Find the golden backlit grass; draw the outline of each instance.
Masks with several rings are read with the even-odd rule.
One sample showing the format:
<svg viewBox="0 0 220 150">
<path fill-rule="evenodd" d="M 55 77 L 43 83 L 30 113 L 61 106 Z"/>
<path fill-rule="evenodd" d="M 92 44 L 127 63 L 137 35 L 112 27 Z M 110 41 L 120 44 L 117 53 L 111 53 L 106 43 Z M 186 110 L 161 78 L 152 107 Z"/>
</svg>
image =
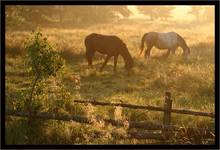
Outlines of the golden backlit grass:
<svg viewBox="0 0 220 150">
<path fill-rule="evenodd" d="M 61 54 L 66 61 L 66 66 L 63 71 L 63 75 L 58 79 L 54 79 L 64 84 L 65 89 L 70 93 L 70 99 L 62 110 L 63 112 L 71 114 L 86 115 L 90 110 L 92 114 L 110 118 L 119 118 L 124 120 L 137 121 L 153 121 L 162 123 L 163 117 L 163 113 L 142 110 L 122 109 L 116 109 L 108 107 L 92 107 L 90 108 L 73 103 L 71 100 L 76 99 L 95 99 L 98 101 L 117 102 L 122 101 L 122 102 L 140 105 L 146 105 L 163 106 L 164 102 L 164 92 L 171 91 L 173 98 L 173 107 L 203 111 L 214 112 L 214 36 L 213 25 L 209 24 L 200 25 L 190 24 L 163 23 L 155 22 L 134 22 L 128 22 L 93 26 L 87 29 L 74 29 L 70 30 L 62 29 L 42 29 L 42 32 L 47 35 L 49 40 Z M 95 124 L 94 126 L 82 125 L 71 122 L 69 123 L 65 122 L 49 121 L 39 136 L 35 141 L 36 144 L 42 142 L 46 144 L 127 144 L 145 144 L 155 142 L 151 140 L 138 140 L 118 139 L 109 134 L 115 130 L 124 134 L 125 130 L 117 127 L 107 126 L 98 126 L 101 124 Z M 6 31 L 6 107 L 11 107 L 17 104 L 22 97 L 19 93 L 30 85 L 30 77 L 27 75 L 24 63 L 24 42 L 26 37 L 30 34 L 28 31 L 24 32 L 14 32 Z M 126 43 L 135 63 L 132 74 L 128 76 L 124 69 L 124 62 L 120 56 L 117 69 L 117 74 L 113 74 L 113 59 L 110 60 L 102 73 L 98 71 L 104 60 L 104 55 L 96 54 L 94 61 L 95 68 L 88 70 L 85 54 L 84 37 L 93 32 L 110 35 L 117 35 Z M 183 61 L 181 56 L 182 50 L 179 48 L 174 56 L 164 59 L 161 56 L 167 52 L 153 48 L 151 54 L 152 59 L 148 63 L 142 56 L 138 58 L 140 41 L 143 34 L 150 31 L 167 32 L 174 31 L 183 36 L 191 49 L 191 54 L 187 62 Z M 6 126 L 7 132 L 6 142 L 12 144 L 25 144 L 25 138 L 21 132 L 25 131 L 23 120 L 15 119 L 11 119 L 14 121 L 8 121 Z M 177 125 L 192 126 L 214 127 L 214 120 L 209 118 L 172 114 L 172 123 Z M 51 100 L 43 103 L 49 107 L 55 107 L 56 103 Z M 102 132 L 101 136 L 96 135 L 96 130 Z"/>
</svg>

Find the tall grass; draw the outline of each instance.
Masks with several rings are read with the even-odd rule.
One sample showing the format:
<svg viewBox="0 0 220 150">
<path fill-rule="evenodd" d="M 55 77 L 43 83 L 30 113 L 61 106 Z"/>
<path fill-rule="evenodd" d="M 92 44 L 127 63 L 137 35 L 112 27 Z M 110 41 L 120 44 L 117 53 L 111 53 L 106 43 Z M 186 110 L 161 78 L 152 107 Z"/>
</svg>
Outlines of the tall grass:
<svg viewBox="0 0 220 150">
<path fill-rule="evenodd" d="M 62 29 L 42 29 L 44 33 L 48 36 L 49 41 L 54 44 L 56 50 L 61 52 L 62 57 L 66 59 L 66 65 L 61 76 L 48 80 L 45 89 L 52 90 L 53 83 L 60 88 L 60 92 L 64 91 L 69 93 L 64 100 L 56 101 L 51 98 L 42 102 L 44 106 L 44 111 L 50 111 L 58 113 L 65 113 L 75 115 L 96 115 L 109 118 L 121 119 L 125 121 L 141 121 L 148 120 L 162 123 L 163 114 L 158 112 L 144 111 L 118 108 L 102 107 L 89 107 L 73 103 L 72 100 L 77 99 L 95 99 L 99 101 L 131 103 L 131 104 L 163 106 L 164 102 L 164 95 L 165 91 L 171 91 L 173 100 L 173 107 L 197 110 L 201 111 L 214 112 L 214 70 L 214 43 L 213 32 L 209 25 L 197 26 L 193 28 L 189 25 L 176 24 L 172 23 L 163 25 L 143 22 L 137 22 L 129 24 L 106 24 L 98 26 L 93 26 L 87 29 L 74 29 L 70 30 Z M 38 135 L 32 138 L 33 144 L 135 144 L 147 144 L 156 142 L 153 140 L 148 140 L 120 139 L 109 133 L 116 132 L 125 136 L 126 128 L 120 128 L 109 125 L 105 125 L 95 119 L 93 126 L 86 125 L 73 122 L 49 121 L 44 122 L 42 127 L 39 123 Z M 23 43 L 29 32 L 6 32 L 6 107 L 17 110 L 22 110 L 24 105 L 24 98 L 22 94 L 30 85 L 30 77 L 27 73 L 27 69 L 24 64 L 24 50 Z M 113 75 L 113 59 L 109 61 L 103 72 L 97 71 L 105 59 L 102 54 L 95 54 L 93 69 L 87 67 L 87 62 L 85 58 L 85 54 L 84 37 L 92 32 L 104 34 L 113 34 L 119 36 L 127 45 L 135 63 L 132 74 L 128 77 L 124 67 L 123 57 L 119 57 L 117 69 L 117 73 Z M 162 55 L 167 52 L 153 48 L 151 53 L 152 59 L 148 63 L 142 56 L 138 57 L 140 42 L 141 38 L 144 33 L 150 31 L 158 31 L 162 32 L 171 31 L 175 31 L 183 36 L 191 49 L 191 53 L 188 62 L 183 61 L 181 55 L 181 49 L 179 48 L 174 56 L 171 56 L 167 59 L 163 59 Z M 9 144 L 27 144 L 28 142 L 24 133 L 27 125 L 25 120 L 20 118 L 9 117 L 6 123 L 6 142 Z M 172 124 L 187 126 L 197 126 L 214 127 L 214 120 L 203 117 L 196 117 L 184 115 L 178 115 L 172 114 Z M 46 96 L 50 97 L 52 93 L 48 92 Z"/>
</svg>

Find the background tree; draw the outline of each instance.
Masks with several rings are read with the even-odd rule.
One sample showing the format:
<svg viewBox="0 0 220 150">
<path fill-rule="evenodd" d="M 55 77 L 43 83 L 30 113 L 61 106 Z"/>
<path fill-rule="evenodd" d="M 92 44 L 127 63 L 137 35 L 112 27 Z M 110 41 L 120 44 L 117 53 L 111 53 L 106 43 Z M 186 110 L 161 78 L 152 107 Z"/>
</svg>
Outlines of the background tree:
<svg viewBox="0 0 220 150">
<path fill-rule="evenodd" d="M 159 14 L 159 18 L 162 20 L 167 20 L 171 18 L 172 17 L 171 13 L 172 15 L 172 11 L 176 8 L 173 6 L 161 6 L 163 7 L 159 7 L 157 10 L 157 11 Z"/>
<path fill-rule="evenodd" d="M 19 25 L 24 21 L 24 17 L 22 15 L 22 11 L 23 7 L 21 6 L 6 6 L 5 14 L 6 22 L 6 27 L 9 26 L 14 26 Z"/>
<path fill-rule="evenodd" d="M 213 22 L 214 20 L 214 7 L 205 7 L 204 10 L 204 16 L 206 21 Z"/>
<path fill-rule="evenodd" d="M 209 21 L 214 21 L 214 7 L 206 6 L 192 6 L 191 9 L 191 11 L 189 11 L 189 14 L 193 15 L 195 17 L 195 21 L 206 21 L 211 22 Z"/>
<path fill-rule="evenodd" d="M 147 6 L 149 7 L 143 6 L 139 6 L 137 7 L 140 12 L 145 15 L 150 17 L 150 21 L 151 19 L 152 21 L 157 19 L 166 20 L 170 18 L 171 16 L 172 18 L 171 14 L 172 10 L 176 7 L 172 6 Z"/>
<path fill-rule="evenodd" d="M 8 6 L 6 10 L 6 22 L 8 23 L 9 27 L 12 26 L 12 21 L 14 26 L 15 25 L 19 28 L 23 26 L 26 30 L 29 27 L 35 27 L 39 25 L 43 27 L 47 26 L 51 27 L 63 27 L 61 28 L 70 27 L 83 27 L 95 24 L 101 23 L 105 23 L 109 22 L 116 21 L 121 18 L 128 17 L 131 13 L 129 9 L 125 6 L 95 6 L 97 5 L 89 6 L 65 6 L 59 5 L 61 6 L 50 5 L 52 6 Z M 22 20 L 22 23 L 18 24 L 19 19 Z"/>
<path fill-rule="evenodd" d="M 203 8 L 200 6 L 192 6 L 190 11 L 188 13 L 192 15 L 196 18 L 197 21 L 200 21 L 201 20 L 201 16 Z"/>
</svg>

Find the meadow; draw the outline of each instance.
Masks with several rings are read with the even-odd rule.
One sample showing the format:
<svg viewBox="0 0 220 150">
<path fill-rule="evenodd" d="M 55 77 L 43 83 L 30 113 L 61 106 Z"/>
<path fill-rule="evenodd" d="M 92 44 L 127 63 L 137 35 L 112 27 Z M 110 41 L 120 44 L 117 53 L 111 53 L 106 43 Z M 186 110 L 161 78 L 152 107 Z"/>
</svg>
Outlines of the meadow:
<svg viewBox="0 0 220 150">
<path fill-rule="evenodd" d="M 54 112 L 68 114 L 87 115 L 85 116 L 98 115 L 107 118 L 118 118 L 131 121 L 150 121 L 162 123 L 163 114 L 159 112 L 125 109 L 116 109 L 108 107 L 96 107 L 80 105 L 73 102 L 74 99 L 94 99 L 98 101 L 109 102 L 120 102 L 132 104 L 143 105 L 164 106 L 164 93 L 169 90 L 172 94 L 173 104 L 173 108 L 181 108 L 209 112 L 214 112 L 215 100 L 215 92 L 214 88 L 215 82 L 214 71 L 215 73 L 214 28 L 214 24 L 187 24 L 171 22 L 145 22 L 131 21 L 111 24 L 103 24 L 90 27 L 86 29 L 51 29 L 41 28 L 42 32 L 56 48 L 65 60 L 65 66 L 59 76 L 48 79 L 45 83 L 44 94 L 38 99 L 42 105 L 41 111 Z M 126 134 L 126 128 L 112 127 L 111 125 L 105 126 L 96 122 L 93 126 L 72 122 L 37 120 L 31 139 L 31 144 L 153 144 L 157 141 L 151 140 L 120 139 L 108 133 L 115 132 Z M 30 31 L 17 31 L 6 31 L 6 102 L 6 109 L 21 110 L 24 108 L 24 94 L 30 86 L 32 77 L 28 75 L 24 60 L 25 60 L 24 41 L 30 35 Z M 92 32 L 111 35 L 116 35 L 122 39 L 126 44 L 134 60 L 134 66 L 132 74 L 128 76 L 124 68 L 124 62 L 120 55 L 116 74 L 113 73 L 113 57 L 108 63 L 102 72 L 99 72 L 99 68 L 102 64 L 105 58 L 103 55 L 96 53 L 93 63 L 95 68 L 89 70 L 85 56 L 84 37 Z M 146 61 L 143 55 L 139 57 L 139 52 L 140 42 L 143 34 L 150 31 L 167 32 L 174 31 L 180 34 L 186 41 L 191 50 L 189 58 L 186 62 L 181 57 L 182 49 L 178 48 L 175 55 L 165 59 L 162 56 L 167 52 L 153 48 L 151 52 L 151 61 Z M 28 144 L 30 141 L 27 136 L 27 122 L 24 118 L 10 117 L 6 117 L 6 144 Z M 172 114 L 172 124 L 194 127 L 210 127 L 214 128 L 214 119 L 184 115 Z M 173 143 L 190 144 L 190 140 L 174 140 Z M 96 131 L 102 132 L 102 136 L 97 136 Z"/>
</svg>

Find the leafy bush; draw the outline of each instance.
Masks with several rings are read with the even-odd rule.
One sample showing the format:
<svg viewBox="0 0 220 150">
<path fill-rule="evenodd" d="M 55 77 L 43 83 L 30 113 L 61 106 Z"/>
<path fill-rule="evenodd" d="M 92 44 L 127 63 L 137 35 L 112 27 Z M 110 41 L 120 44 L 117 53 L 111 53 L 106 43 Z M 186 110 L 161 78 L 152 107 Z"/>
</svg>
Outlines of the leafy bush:
<svg viewBox="0 0 220 150">
<path fill-rule="evenodd" d="M 25 131 L 26 131 L 27 140 L 26 140 L 21 143 L 26 142 L 24 143 L 34 144 L 35 142 L 39 143 L 39 141 L 36 141 L 36 136 L 41 133 L 43 132 L 43 126 L 45 126 L 46 121 L 34 119 L 36 118 L 31 115 L 31 114 L 39 111 L 43 109 L 44 104 L 43 101 L 48 98 L 45 97 L 47 97 L 44 90 L 46 85 L 45 82 L 48 78 L 57 76 L 59 70 L 64 67 L 64 61 L 61 57 L 60 55 L 48 41 L 46 37 L 44 37 L 40 31 L 34 31 L 30 36 L 25 43 L 26 59 L 25 58 L 26 65 L 28 68 L 28 73 L 30 73 L 32 82 L 30 88 L 23 91 L 24 97 L 24 110 L 29 111 L 30 115 L 27 119 L 27 127 Z M 21 103 L 21 108 L 22 106 L 22 101 L 20 101 L 19 104 Z M 60 105 L 64 105 L 63 103 L 59 104 Z M 61 97 L 63 96 L 62 94 Z"/>
<path fill-rule="evenodd" d="M 54 47 L 48 42 L 47 38 L 43 36 L 41 32 L 38 30 L 34 32 L 32 32 L 32 33 L 25 43 L 25 49 L 27 53 L 26 59 L 26 63 L 29 68 L 29 72 L 34 76 L 33 83 L 32 85 L 30 94 L 26 104 L 29 111 L 33 109 L 37 110 L 42 106 L 36 101 L 32 101 L 34 94 L 37 96 L 37 94 L 42 94 L 41 90 L 41 86 L 40 82 L 44 79 L 46 79 L 50 77 L 51 76 L 56 76 L 57 72 L 64 66 L 64 60 L 60 57 L 59 53 L 55 51 Z M 36 92 L 35 93 L 36 86 L 37 88 Z"/>
<path fill-rule="evenodd" d="M 52 76 L 56 76 L 57 71 L 64 65 L 64 61 L 60 56 L 54 49 L 52 45 L 48 42 L 46 37 L 43 37 L 42 33 L 38 31 L 37 32 L 33 32 L 31 37 L 27 40 L 25 44 L 25 48 L 27 52 L 27 63 L 30 67 L 31 70 L 30 70 L 33 74 L 35 76 L 41 79 L 44 78 L 46 78 L 52 75 Z"/>
</svg>

